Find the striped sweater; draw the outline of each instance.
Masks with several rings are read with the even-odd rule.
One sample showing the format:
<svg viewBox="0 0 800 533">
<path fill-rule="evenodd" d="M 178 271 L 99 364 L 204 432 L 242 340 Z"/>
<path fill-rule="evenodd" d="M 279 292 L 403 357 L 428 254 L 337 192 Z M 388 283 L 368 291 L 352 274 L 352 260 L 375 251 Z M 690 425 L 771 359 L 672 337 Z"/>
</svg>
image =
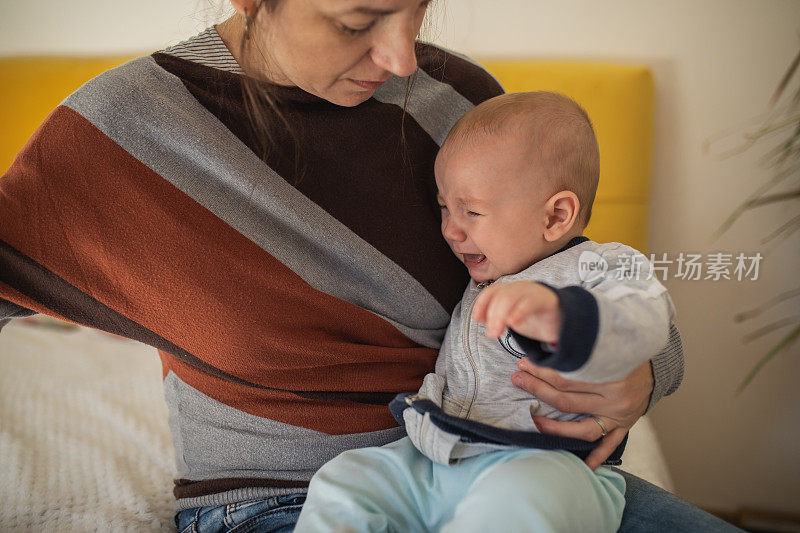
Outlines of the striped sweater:
<svg viewBox="0 0 800 533">
<path fill-rule="evenodd" d="M 40 312 L 141 341 L 159 349 L 178 473 L 174 491 L 179 509 L 303 491 L 317 467 L 343 450 L 392 442 L 403 434 L 386 405 L 399 392 L 417 390 L 425 374 L 431 371 L 451 312 L 467 283 L 467 274 L 441 238 L 432 175 L 436 150 L 457 118 L 478 103 L 503 91 L 494 79 L 474 63 L 429 45 L 418 47 L 419 67 L 406 103 L 407 79 L 393 77 L 362 105 L 344 109 L 293 87 L 276 87 L 282 112 L 301 142 L 279 130 L 264 162 L 243 105 L 240 68 L 212 27 L 182 44 L 125 64 L 90 81 L 61 103 L 38 129 L 0 180 L 0 326 L 7 318 Z M 682 352 L 674 349 L 654 359 L 655 401 L 678 386 L 682 371 Z"/>
</svg>

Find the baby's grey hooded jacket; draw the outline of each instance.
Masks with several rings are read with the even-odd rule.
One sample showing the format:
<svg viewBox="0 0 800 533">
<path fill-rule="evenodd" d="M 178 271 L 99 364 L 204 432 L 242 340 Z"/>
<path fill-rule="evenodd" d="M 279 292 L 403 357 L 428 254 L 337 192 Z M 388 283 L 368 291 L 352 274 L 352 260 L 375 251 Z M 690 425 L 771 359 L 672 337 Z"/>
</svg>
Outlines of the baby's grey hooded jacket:
<svg viewBox="0 0 800 533">
<path fill-rule="evenodd" d="M 511 383 L 511 375 L 516 372 L 519 359 L 527 356 L 538 365 L 554 368 L 567 378 L 590 382 L 603 382 L 619 380 L 664 349 L 669 337 L 674 308 L 669 296 L 644 256 L 633 248 L 617 243 L 600 244 L 578 236 L 560 251 L 538 262 L 521 272 L 499 278 L 493 283 L 504 283 L 521 280 L 537 281 L 552 288 L 558 296 L 563 315 L 558 345 L 546 345 L 508 330 L 498 339 L 488 339 L 485 325 L 472 320 L 472 308 L 482 288 L 471 280 L 459 304 L 455 308 L 433 373 L 426 375 L 418 394 L 401 395 L 392 402 L 392 411 L 405 428 L 416 447 L 433 461 L 444 464 L 491 450 L 519 446 L 569 449 L 584 457 L 593 447 L 593 443 L 539 434 L 531 418 L 532 414 L 560 420 L 577 420 L 587 415 L 561 412 Z M 624 443 L 607 462 L 618 465 Z"/>
</svg>

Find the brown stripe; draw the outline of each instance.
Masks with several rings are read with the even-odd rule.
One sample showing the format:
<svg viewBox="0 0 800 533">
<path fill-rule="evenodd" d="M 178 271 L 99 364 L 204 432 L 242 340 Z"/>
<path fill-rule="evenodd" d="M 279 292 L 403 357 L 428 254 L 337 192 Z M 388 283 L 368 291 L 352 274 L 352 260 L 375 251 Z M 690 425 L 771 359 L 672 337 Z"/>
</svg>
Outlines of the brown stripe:
<svg viewBox="0 0 800 533">
<path fill-rule="evenodd" d="M 177 499 L 197 497 L 243 488 L 260 487 L 305 489 L 310 485 L 308 481 L 281 480 L 277 479 L 261 478 L 225 478 L 212 480 L 196 481 L 181 479 L 175 480 L 174 494 Z M 305 492 L 303 489 L 299 492 Z"/>
<path fill-rule="evenodd" d="M 3 286 L 7 286 L 13 290 L 15 294 L 22 294 L 24 298 L 19 298 L 19 306 L 24 301 L 30 303 L 30 308 L 60 318 L 139 341 L 162 350 L 166 350 L 197 368 L 231 381 L 250 386 L 256 386 L 234 376 L 222 372 L 97 301 L 30 259 L 0 239 L 0 272 L 3 272 Z M 9 290 L 7 297 L 13 296 Z"/>
<path fill-rule="evenodd" d="M 0 282 L 0 294 L 8 300 L 45 314 L 133 339 L 169 352 L 192 367 L 227 381 L 246 386 L 294 393 L 306 398 L 326 401 L 339 400 L 386 406 L 395 395 L 391 393 L 296 391 L 268 387 L 247 382 L 217 369 L 98 302 L 12 248 L 0 239 L 0 271 L 5 279 Z M 34 295 L 39 301 L 27 297 L 24 293 Z"/>
<path fill-rule="evenodd" d="M 360 308 L 315 290 L 286 267 L 124 151 L 75 112 L 61 106 L 40 129 L 0 183 L 0 237 L 51 275 L 49 284 L 38 278 L 30 285 L 47 291 L 36 300 L 60 300 L 69 312 L 66 316 L 92 326 L 146 342 L 185 360 L 205 376 L 216 375 L 221 381 L 243 387 L 248 383 L 281 390 L 321 393 L 360 393 L 391 393 L 416 390 L 424 374 L 431 370 L 437 351 L 416 345 L 387 322 Z M 321 402 L 305 398 L 301 408 L 289 409 L 281 420 L 293 424 L 295 414 L 323 432 L 332 422 L 306 412 Z M 374 417 L 360 424 L 366 426 L 392 427 L 376 406 L 365 406 L 363 411 L 353 408 L 353 413 Z M 254 387 L 246 387 L 251 392 L 232 396 L 227 405 L 245 410 L 259 394 Z M 78 293 L 67 292 L 51 280 L 61 280 Z M 53 311 L 67 313 L 58 305 Z M 297 396 L 274 391 L 275 395 Z M 383 403 L 384 396 L 371 400 Z"/>
<path fill-rule="evenodd" d="M 326 399 L 305 398 L 296 394 L 248 387 L 226 381 L 218 377 L 201 371 L 164 352 L 160 352 L 164 377 L 170 370 L 188 385 L 215 400 L 253 415 L 334 435 L 353 434 L 384 430 L 398 426 L 387 406 L 388 400 L 378 405 L 373 402 L 359 403 L 333 397 Z M 412 391 L 418 390 L 422 379 L 407 390 Z"/>
</svg>

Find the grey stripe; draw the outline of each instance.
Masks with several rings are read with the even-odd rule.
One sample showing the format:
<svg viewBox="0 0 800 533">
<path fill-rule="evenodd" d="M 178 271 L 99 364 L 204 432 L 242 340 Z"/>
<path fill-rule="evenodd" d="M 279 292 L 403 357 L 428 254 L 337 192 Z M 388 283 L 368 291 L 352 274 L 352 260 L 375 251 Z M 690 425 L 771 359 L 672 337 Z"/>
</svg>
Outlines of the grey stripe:
<svg viewBox="0 0 800 533">
<path fill-rule="evenodd" d="M 215 400 L 188 385 L 170 371 L 164 381 L 165 398 L 169 409 L 169 424 L 176 452 L 177 478 L 197 481 L 227 478 L 262 478 L 296 480 L 309 480 L 320 466 L 340 453 L 349 449 L 387 444 L 403 437 L 405 433 L 401 427 L 367 433 L 332 435 L 275 421 L 243 412 Z"/>
<path fill-rule="evenodd" d="M 291 186 L 264 163 L 190 94 L 179 79 L 158 66 L 151 57 L 135 60 L 102 75 L 65 100 L 64 104 L 81 114 L 128 152 L 284 264 L 316 289 L 366 309 L 387 320 L 412 340 L 424 346 L 438 348 L 450 316 L 416 279 Z M 259 187 L 250 193 L 255 182 Z"/>
<path fill-rule="evenodd" d="M 165 49 L 160 52 L 222 70 L 243 75 L 243 71 L 230 53 L 213 25 L 199 34 L 187 40 Z"/>
<path fill-rule="evenodd" d="M 465 113 L 473 108 L 473 104 L 449 85 L 435 80 L 422 70 L 418 68 L 416 72 L 411 95 L 405 109 L 423 129 L 440 147 L 444 141 L 448 132 L 459 118 Z M 407 78 L 401 78 L 393 76 L 375 92 L 374 98 L 380 102 L 393 104 L 402 107 L 404 103 L 407 85 Z"/>
</svg>

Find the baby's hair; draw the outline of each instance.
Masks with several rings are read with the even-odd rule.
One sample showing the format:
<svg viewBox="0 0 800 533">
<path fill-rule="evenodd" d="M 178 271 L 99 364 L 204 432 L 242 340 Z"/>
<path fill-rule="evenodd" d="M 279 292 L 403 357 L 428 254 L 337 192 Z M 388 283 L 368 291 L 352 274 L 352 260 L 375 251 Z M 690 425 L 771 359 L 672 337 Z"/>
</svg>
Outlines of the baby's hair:
<svg viewBox="0 0 800 533">
<path fill-rule="evenodd" d="M 599 150 L 591 122 L 584 109 L 570 98 L 553 92 L 527 92 L 505 94 L 485 101 L 461 117 L 451 129 L 442 150 L 478 142 L 485 137 L 505 134 L 526 135 L 529 140 L 537 170 L 545 173 L 550 194 L 563 190 L 569 190 L 575 193 L 580 203 L 579 222 L 585 227 L 589 220 L 599 180 Z"/>
</svg>

